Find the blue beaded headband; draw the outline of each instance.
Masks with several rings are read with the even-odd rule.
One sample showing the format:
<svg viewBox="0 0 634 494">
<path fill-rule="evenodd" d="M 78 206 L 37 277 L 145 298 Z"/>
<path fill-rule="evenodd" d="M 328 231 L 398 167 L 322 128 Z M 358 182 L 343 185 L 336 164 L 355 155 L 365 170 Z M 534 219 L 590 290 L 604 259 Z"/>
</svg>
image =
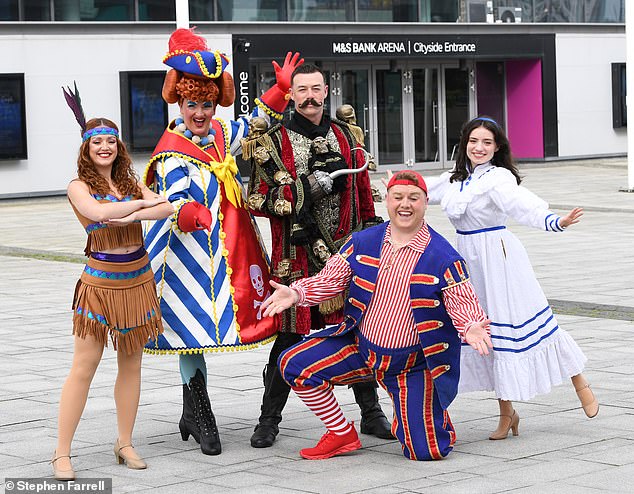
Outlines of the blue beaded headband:
<svg viewBox="0 0 634 494">
<path fill-rule="evenodd" d="M 113 135 L 118 138 L 119 137 L 119 133 L 116 129 L 105 126 L 98 127 L 88 130 L 83 135 L 82 143 L 94 136 L 99 135 Z"/>
</svg>

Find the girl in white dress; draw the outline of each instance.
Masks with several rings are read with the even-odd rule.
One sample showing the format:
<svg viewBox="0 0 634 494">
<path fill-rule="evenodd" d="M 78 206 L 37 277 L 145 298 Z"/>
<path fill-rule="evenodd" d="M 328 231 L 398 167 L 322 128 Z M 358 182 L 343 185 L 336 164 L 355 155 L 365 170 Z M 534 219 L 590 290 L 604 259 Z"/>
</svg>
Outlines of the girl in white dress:
<svg viewBox="0 0 634 494">
<path fill-rule="evenodd" d="M 598 413 L 599 405 L 582 373 L 586 358 L 569 334 L 559 326 L 537 280 L 524 247 L 504 225 L 509 216 L 521 224 L 552 232 L 560 232 L 579 221 L 583 213 L 581 208 L 575 208 L 566 215 L 561 217 L 549 210 L 547 203 L 520 185 L 521 179 L 512 158 L 508 140 L 502 128 L 489 117 L 477 117 L 463 126 L 455 168 L 435 180 L 428 179 L 429 203 L 440 204 L 457 231 L 456 248 L 466 261 L 470 272 L 470 278 L 481 303 L 491 321 L 491 331 L 494 350 L 489 356 L 481 357 L 468 346 L 462 346 L 460 392 L 483 390 L 495 391 L 499 404 L 500 414 L 498 428 L 491 434 L 490 439 L 505 439 L 511 429 L 518 436 L 519 415 L 513 408 L 512 401 L 530 399 L 538 394 L 548 393 L 552 387 L 570 377 L 587 417 L 593 417 Z"/>
</svg>

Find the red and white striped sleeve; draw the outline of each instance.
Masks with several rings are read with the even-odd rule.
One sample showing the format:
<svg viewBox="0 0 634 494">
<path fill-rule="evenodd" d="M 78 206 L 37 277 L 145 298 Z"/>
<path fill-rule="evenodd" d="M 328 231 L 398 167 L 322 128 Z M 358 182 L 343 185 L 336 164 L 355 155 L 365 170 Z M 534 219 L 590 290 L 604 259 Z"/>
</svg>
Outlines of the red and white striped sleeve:
<svg viewBox="0 0 634 494">
<path fill-rule="evenodd" d="M 478 300 L 473 287 L 469 280 L 443 290 L 443 299 L 447 312 L 463 341 L 465 336 L 472 324 L 486 320 L 487 317 Z M 490 328 L 487 327 L 487 331 L 490 335 Z"/>
<path fill-rule="evenodd" d="M 290 288 L 296 291 L 299 295 L 297 305 L 304 306 L 316 305 L 326 300 L 333 298 L 347 288 L 350 282 L 352 275 L 352 270 L 344 257 L 338 253 L 329 258 L 324 268 L 314 276 L 298 280 L 290 284 Z"/>
</svg>

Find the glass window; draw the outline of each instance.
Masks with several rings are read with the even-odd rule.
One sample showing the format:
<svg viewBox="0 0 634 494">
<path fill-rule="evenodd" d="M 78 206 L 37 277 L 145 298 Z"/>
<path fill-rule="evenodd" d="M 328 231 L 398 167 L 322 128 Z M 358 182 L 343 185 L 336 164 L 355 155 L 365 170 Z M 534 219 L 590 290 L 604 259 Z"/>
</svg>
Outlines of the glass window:
<svg viewBox="0 0 634 494">
<path fill-rule="evenodd" d="M 296 0 L 290 2 L 290 7 L 288 21 L 304 21 L 308 22 L 321 21 L 351 22 L 355 20 L 354 9 L 354 0 Z"/>
<path fill-rule="evenodd" d="M 22 20 L 27 21 L 51 21 L 51 9 L 50 0 L 22 0 Z"/>
<path fill-rule="evenodd" d="M 460 11 L 459 0 L 447 1 L 449 0 L 421 0 L 421 22 L 456 22 L 460 15 Z"/>
<path fill-rule="evenodd" d="M 27 159 L 27 149 L 25 115 L 24 74 L 0 74 L 0 159 Z"/>
<path fill-rule="evenodd" d="M 165 75 L 165 71 L 155 71 L 151 72 L 124 72 L 120 73 L 121 87 L 121 108 L 123 137 L 131 151 L 149 151 L 153 150 L 168 123 L 168 112 L 167 105 L 162 98 L 161 93 Z"/>
<path fill-rule="evenodd" d="M 270 0 L 217 0 L 218 16 L 218 21 L 287 21 L 286 1 Z"/>
<path fill-rule="evenodd" d="M 535 22 L 563 22 L 574 23 L 595 22 L 599 23 L 616 22 L 624 22 L 624 0 L 534 0 Z"/>
<path fill-rule="evenodd" d="M 176 17 L 175 10 L 175 1 L 155 0 L 138 0 L 138 11 L 139 21 L 174 21 Z"/>
<path fill-rule="evenodd" d="M 626 96 L 627 92 L 626 81 L 626 63 L 612 63 L 612 98 L 613 128 L 627 127 L 627 115 Z"/>
<path fill-rule="evenodd" d="M 19 21 L 19 15 L 18 0 L 5 0 L 0 3 L 0 21 Z"/>
<path fill-rule="evenodd" d="M 358 0 L 358 21 L 363 22 L 418 22 L 418 0 Z"/>
<path fill-rule="evenodd" d="M 134 20 L 134 0 L 55 0 L 54 5 L 54 13 L 56 21 L 130 21 Z"/>
<path fill-rule="evenodd" d="M 214 14 L 213 2 L 206 0 L 189 0 L 189 16 L 191 21 L 211 21 L 215 19 Z"/>
</svg>

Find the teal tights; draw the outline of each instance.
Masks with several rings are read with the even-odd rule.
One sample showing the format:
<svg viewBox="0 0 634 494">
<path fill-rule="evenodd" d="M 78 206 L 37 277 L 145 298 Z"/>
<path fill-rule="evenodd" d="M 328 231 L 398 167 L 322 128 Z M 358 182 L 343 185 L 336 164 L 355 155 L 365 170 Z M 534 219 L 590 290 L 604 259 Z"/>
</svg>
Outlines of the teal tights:
<svg viewBox="0 0 634 494">
<path fill-rule="evenodd" d="M 200 369 L 205 379 L 205 384 L 207 381 L 207 371 L 205 359 L 202 353 L 196 354 L 183 354 L 179 355 L 179 366 L 183 385 L 184 384 L 189 384 L 191 378 L 195 375 L 197 370 Z"/>
</svg>

